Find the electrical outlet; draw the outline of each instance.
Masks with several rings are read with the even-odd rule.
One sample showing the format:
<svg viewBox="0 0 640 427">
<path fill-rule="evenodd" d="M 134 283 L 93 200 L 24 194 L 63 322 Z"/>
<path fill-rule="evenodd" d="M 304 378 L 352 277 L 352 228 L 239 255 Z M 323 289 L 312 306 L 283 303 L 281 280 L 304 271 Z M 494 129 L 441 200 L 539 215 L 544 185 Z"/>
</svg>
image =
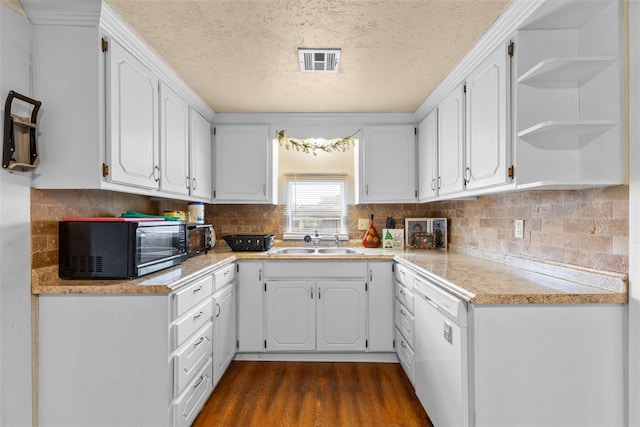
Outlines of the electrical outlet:
<svg viewBox="0 0 640 427">
<path fill-rule="evenodd" d="M 524 220 L 522 219 L 518 219 L 514 220 L 514 237 L 516 238 L 523 239 L 524 237 Z"/>
<path fill-rule="evenodd" d="M 358 219 L 358 230 L 362 230 L 363 231 L 368 229 L 370 220 L 366 218 L 362 218 Z"/>
</svg>

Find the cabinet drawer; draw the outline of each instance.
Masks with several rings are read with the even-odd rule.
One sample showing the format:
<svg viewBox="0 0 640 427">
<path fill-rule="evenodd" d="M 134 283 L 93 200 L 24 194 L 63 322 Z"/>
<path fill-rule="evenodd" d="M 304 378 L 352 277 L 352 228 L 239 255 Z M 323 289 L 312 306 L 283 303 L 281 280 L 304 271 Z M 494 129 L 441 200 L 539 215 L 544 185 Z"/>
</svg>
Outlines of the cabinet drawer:
<svg viewBox="0 0 640 427">
<path fill-rule="evenodd" d="M 213 292 L 213 276 L 209 274 L 199 279 L 174 293 L 172 297 L 173 306 L 172 311 L 172 318 L 175 319 L 179 317 L 204 299 L 211 296 Z"/>
<path fill-rule="evenodd" d="M 406 267 L 397 263 L 395 266 L 395 276 L 396 280 L 410 290 L 414 289 L 413 288 L 415 275 Z"/>
<path fill-rule="evenodd" d="M 213 365 L 211 357 L 204 369 L 200 372 L 193 382 L 189 384 L 187 390 L 173 403 L 174 427 L 189 427 L 210 395 L 212 390 L 212 369 Z"/>
<path fill-rule="evenodd" d="M 395 312 L 395 324 L 397 328 L 402 334 L 406 339 L 409 345 L 414 349 L 414 341 L 415 337 L 414 326 L 414 316 L 410 313 L 406 307 L 397 302 Z"/>
<path fill-rule="evenodd" d="M 409 310 L 409 312 L 413 314 L 413 292 L 398 282 L 396 282 L 395 292 L 397 300 Z"/>
<path fill-rule="evenodd" d="M 227 284 L 231 282 L 235 279 L 236 275 L 236 264 L 232 264 L 221 269 L 214 272 L 215 291 L 219 290 Z"/>
<path fill-rule="evenodd" d="M 187 339 L 212 318 L 213 310 L 213 302 L 211 298 L 208 298 L 207 300 L 177 320 L 173 325 L 173 345 L 172 350 L 174 350 L 187 340 Z"/>
<path fill-rule="evenodd" d="M 192 381 L 198 372 L 206 363 L 212 352 L 212 335 L 213 325 L 211 321 L 208 321 L 204 328 L 200 330 L 182 346 L 178 350 L 174 356 L 174 379 L 174 394 L 179 395 L 184 389 L 188 383 Z"/>
<path fill-rule="evenodd" d="M 414 366 L 415 364 L 415 354 L 413 350 L 406 341 L 398 329 L 396 329 L 396 339 L 397 347 L 396 351 L 401 364 L 406 374 L 410 380 L 412 384 L 415 384 Z"/>
</svg>

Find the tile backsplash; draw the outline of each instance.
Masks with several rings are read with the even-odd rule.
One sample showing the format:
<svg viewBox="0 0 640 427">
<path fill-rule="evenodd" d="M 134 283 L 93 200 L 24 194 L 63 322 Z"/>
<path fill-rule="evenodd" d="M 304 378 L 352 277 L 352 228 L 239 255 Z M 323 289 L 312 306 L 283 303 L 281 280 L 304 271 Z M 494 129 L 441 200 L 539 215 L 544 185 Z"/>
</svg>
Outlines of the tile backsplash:
<svg viewBox="0 0 640 427">
<path fill-rule="evenodd" d="M 374 214 L 374 222 L 379 231 L 384 227 L 386 216 L 393 216 L 397 228 L 404 228 L 404 218 L 445 217 L 449 219 L 449 244 L 470 247 L 502 254 L 521 255 L 539 259 L 622 273 L 628 273 L 628 186 L 580 190 L 530 191 L 480 197 L 475 200 L 446 201 L 421 204 L 380 204 L 348 206 L 349 239 L 360 239 L 364 232 L 357 230 L 357 220 Z M 165 210 L 186 210 L 186 203 L 167 200 L 152 200 L 148 197 L 96 190 L 31 190 L 32 248 L 32 268 L 57 264 L 57 222 L 64 216 L 101 216 L 118 215 L 127 210 L 134 210 L 149 213 L 159 213 Z M 228 234 L 255 234 L 272 233 L 281 239 L 283 231 L 283 205 L 217 205 L 207 204 L 205 208 L 205 221 L 214 225 L 218 238 Z M 513 235 L 513 223 L 515 219 L 524 219 L 524 239 L 515 239 Z"/>
</svg>

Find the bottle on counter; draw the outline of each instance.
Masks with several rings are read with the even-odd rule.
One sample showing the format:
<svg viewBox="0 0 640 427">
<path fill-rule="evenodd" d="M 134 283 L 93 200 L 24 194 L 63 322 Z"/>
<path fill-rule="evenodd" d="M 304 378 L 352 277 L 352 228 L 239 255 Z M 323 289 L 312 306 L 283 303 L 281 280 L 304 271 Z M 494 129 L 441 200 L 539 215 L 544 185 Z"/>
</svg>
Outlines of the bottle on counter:
<svg viewBox="0 0 640 427">
<path fill-rule="evenodd" d="M 370 223 L 368 228 L 362 240 L 363 246 L 369 248 L 376 248 L 380 247 L 381 243 L 381 239 L 374 225 L 374 216 L 372 213 L 370 216 Z"/>
</svg>

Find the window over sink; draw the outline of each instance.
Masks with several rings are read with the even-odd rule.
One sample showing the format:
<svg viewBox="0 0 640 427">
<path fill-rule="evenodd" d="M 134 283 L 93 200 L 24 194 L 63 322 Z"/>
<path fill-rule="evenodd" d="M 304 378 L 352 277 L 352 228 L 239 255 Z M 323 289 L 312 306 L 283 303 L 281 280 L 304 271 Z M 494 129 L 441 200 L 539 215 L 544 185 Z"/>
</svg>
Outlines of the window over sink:
<svg viewBox="0 0 640 427">
<path fill-rule="evenodd" d="M 332 235 L 347 236 L 346 218 L 347 214 L 347 190 L 348 178 L 347 174 L 296 174 L 284 174 L 285 229 L 284 238 L 299 238 L 307 234 L 313 235 L 316 231 L 321 235 Z"/>
</svg>

